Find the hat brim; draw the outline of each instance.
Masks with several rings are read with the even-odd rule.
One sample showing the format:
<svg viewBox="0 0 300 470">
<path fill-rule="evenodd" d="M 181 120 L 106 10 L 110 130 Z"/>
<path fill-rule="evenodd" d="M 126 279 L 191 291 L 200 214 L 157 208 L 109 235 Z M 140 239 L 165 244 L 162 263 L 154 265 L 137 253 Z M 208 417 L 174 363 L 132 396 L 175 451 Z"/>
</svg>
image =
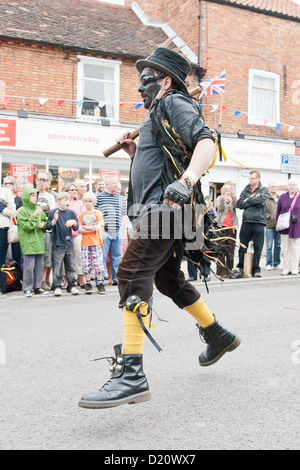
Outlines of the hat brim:
<svg viewBox="0 0 300 470">
<path fill-rule="evenodd" d="M 169 76 L 173 79 L 175 83 L 181 87 L 184 91 L 188 92 L 186 84 L 177 76 L 170 70 L 167 68 L 153 61 L 145 59 L 140 59 L 135 64 L 137 69 L 140 74 L 144 68 L 151 68 L 155 70 L 163 73 L 164 75 Z"/>
</svg>

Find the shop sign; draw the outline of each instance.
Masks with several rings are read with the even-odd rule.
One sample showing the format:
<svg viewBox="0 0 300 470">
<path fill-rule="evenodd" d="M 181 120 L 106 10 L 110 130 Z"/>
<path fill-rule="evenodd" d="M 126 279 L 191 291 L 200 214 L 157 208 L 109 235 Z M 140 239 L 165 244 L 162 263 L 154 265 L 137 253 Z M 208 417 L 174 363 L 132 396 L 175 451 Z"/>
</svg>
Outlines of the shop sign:
<svg viewBox="0 0 300 470">
<path fill-rule="evenodd" d="M 281 154 L 281 171 L 282 173 L 295 174 L 300 174 L 300 155 L 286 154 Z"/>
<path fill-rule="evenodd" d="M 104 179 L 114 177 L 118 179 L 119 182 L 120 178 L 120 170 L 106 169 L 100 169 L 100 178 Z"/>
<path fill-rule="evenodd" d="M 10 146 L 15 147 L 16 143 L 16 120 L 12 120 L 0 119 L 0 146 Z"/>
<path fill-rule="evenodd" d="M 59 167 L 58 172 L 58 187 L 59 191 L 61 191 L 64 185 L 73 183 L 80 178 L 80 171 L 78 168 L 66 167 Z"/>
<path fill-rule="evenodd" d="M 32 164 L 25 164 L 11 163 L 10 166 L 10 175 L 14 177 L 17 181 L 19 189 L 17 195 L 21 196 L 24 185 L 24 184 L 28 183 L 33 185 L 33 179 L 34 165 Z"/>
</svg>

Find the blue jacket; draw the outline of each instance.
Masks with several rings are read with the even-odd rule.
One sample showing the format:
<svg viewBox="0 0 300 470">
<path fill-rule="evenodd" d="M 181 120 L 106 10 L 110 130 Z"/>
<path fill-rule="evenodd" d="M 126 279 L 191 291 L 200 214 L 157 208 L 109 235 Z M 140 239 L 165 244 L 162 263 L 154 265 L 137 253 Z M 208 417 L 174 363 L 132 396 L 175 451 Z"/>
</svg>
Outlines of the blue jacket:
<svg viewBox="0 0 300 470">
<path fill-rule="evenodd" d="M 78 230 L 78 220 L 76 215 L 74 211 L 70 209 L 63 211 L 59 209 L 52 209 L 49 214 L 47 222 L 47 230 L 52 230 L 52 241 L 55 246 L 73 246 L 72 228 L 74 231 Z M 66 227 L 66 221 L 73 218 L 76 222 L 76 226 L 70 227 Z M 56 210 L 59 210 L 59 216 L 56 224 L 52 227 L 52 221 Z"/>
</svg>

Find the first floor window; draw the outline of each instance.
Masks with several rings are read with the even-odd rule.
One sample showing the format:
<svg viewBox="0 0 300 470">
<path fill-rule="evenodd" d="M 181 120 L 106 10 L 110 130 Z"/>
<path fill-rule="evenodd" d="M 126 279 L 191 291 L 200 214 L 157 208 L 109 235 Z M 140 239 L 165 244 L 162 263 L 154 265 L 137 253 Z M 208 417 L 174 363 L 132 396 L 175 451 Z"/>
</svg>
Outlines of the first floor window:
<svg viewBox="0 0 300 470">
<path fill-rule="evenodd" d="M 119 108 L 120 66 L 121 62 L 109 60 L 90 58 L 80 56 L 78 66 L 78 81 L 77 104 L 77 117 L 105 117 L 115 121 L 119 121 Z"/>
<path fill-rule="evenodd" d="M 249 69 L 249 74 L 248 118 L 248 124 L 254 124 L 263 125 L 267 124 L 272 125 L 280 121 L 280 76 L 277 74 L 265 71 L 253 69 Z"/>
</svg>

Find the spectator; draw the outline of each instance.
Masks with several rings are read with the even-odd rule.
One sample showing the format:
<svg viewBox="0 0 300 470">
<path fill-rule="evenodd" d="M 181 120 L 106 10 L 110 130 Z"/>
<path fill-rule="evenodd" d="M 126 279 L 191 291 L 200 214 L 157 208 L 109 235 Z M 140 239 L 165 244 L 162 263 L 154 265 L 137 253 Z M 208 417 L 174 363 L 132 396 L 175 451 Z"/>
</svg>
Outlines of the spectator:
<svg viewBox="0 0 300 470">
<path fill-rule="evenodd" d="M 221 190 L 221 194 L 216 201 L 216 206 L 217 216 L 216 220 L 219 227 L 224 229 L 224 231 L 220 232 L 220 237 L 224 236 L 236 240 L 237 231 L 236 227 L 238 226 L 238 218 L 236 212 L 237 204 L 237 200 L 235 195 L 233 183 L 229 181 L 222 186 Z M 225 240 L 220 243 L 227 246 L 228 251 L 228 255 L 219 258 L 219 261 L 223 264 L 217 263 L 217 275 L 223 277 L 229 277 L 234 265 L 234 260 L 235 242 L 229 240 Z"/>
<path fill-rule="evenodd" d="M 106 261 L 109 249 L 111 253 L 112 269 L 112 285 L 117 285 L 117 281 L 116 276 L 118 268 L 122 255 L 123 240 L 122 235 L 123 226 L 126 225 L 126 198 L 118 193 L 118 182 L 117 178 L 111 178 L 106 180 L 106 190 L 97 197 L 95 208 L 102 212 L 104 220 L 103 245 L 103 259 L 104 269 L 106 266 Z M 102 280 L 104 283 L 104 272 L 103 274 Z"/>
<path fill-rule="evenodd" d="M 277 184 L 273 182 L 268 185 L 269 194 L 268 198 L 266 202 L 266 245 L 267 243 L 266 252 L 266 268 L 269 272 L 274 266 L 274 269 L 282 269 L 280 262 L 281 244 L 281 237 L 279 233 L 276 229 L 276 215 L 277 207 L 279 196 L 277 193 Z"/>
<path fill-rule="evenodd" d="M 47 221 L 46 215 L 41 208 L 37 206 L 38 190 L 29 187 L 23 189 L 22 195 L 23 205 L 18 214 L 17 223 L 21 247 L 24 256 L 23 269 L 23 287 L 25 297 L 32 297 L 32 289 L 37 296 L 49 293 L 41 288 L 42 280 L 42 275 L 44 264 L 45 242 L 43 233 L 46 229 Z"/>
<path fill-rule="evenodd" d="M 16 208 L 17 212 L 16 213 L 16 217 L 17 217 L 19 209 L 23 206 L 22 197 L 18 196 L 18 185 L 17 181 L 14 177 L 10 176 L 6 176 L 3 181 L 3 186 L 8 189 L 10 189 L 13 195 Z M 23 267 L 23 260 L 22 253 L 20 245 L 20 242 L 10 243 L 11 254 L 11 258 L 15 261 L 18 262 L 21 268 L 22 271 Z"/>
<path fill-rule="evenodd" d="M 48 230 L 52 229 L 52 255 L 53 277 L 53 288 L 55 296 L 61 296 L 61 287 L 63 280 L 62 273 L 63 263 L 65 267 L 65 272 L 68 284 L 67 291 L 74 295 L 79 293 L 75 285 L 76 281 L 76 265 L 73 244 L 72 230 L 78 230 L 78 220 L 74 211 L 69 209 L 70 201 L 70 195 L 66 192 L 58 193 L 57 200 L 58 208 L 51 210 L 47 222 L 47 228 Z"/>
<path fill-rule="evenodd" d="M 96 202 L 96 197 L 94 193 L 90 192 L 86 192 L 83 196 L 82 201 L 86 209 L 78 216 L 79 226 L 79 230 L 82 235 L 81 250 L 83 271 L 86 277 L 86 281 L 85 290 L 87 294 L 93 293 L 93 289 L 91 283 L 91 274 L 92 264 L 94 265 L 96 280 L 96 286 L 99 294 L 106 294 L 104 284 L 102 281 L 102 276 L 104 271 L 102 249 L 103 244 L 102 239 L 102 232 L 104 225 L 102 213 L 99 210 L 93 209 Z"/>
<path fill-rule="evenodd" d="M 105 190 L 105 182 L 103 178 L 97 178 L 94 183 L 95 189 L 95 193 L 96 197 Z"/>
<path fill-rule="evenodd" d="M 46 172 L 46 173 L 48 176 L 48 184 L 46 188 L 46 191 L 54 197 L 55 201 L 57 200 L 57 195 L 58 193 L 51 188 L 51 186 L 53 178 L 51 172 Z"/>
<path fill-rule="evenodd" d="M 18 194 L 17 194 L 19 189 L 17 180 L 13 177 L 8 175 L 8 176 L 5 177 L 3 181 L 3 186 L 8 189 L 10 189 L 14 197 L 14 201 L 16 206 L 16 210 L 23 206 L 22 197 L 18 196 Z"/>
<path fill-rule="evenodd" d="M 82 239 L 82 235 L 79 231 L 75 231 L 72 229 L 73 240 L 73 244 L 75 255 L 76 267 L 76 271 L 78 278 L 79 284 L 81 288 L 85 288 L 85 276 L 82 269 L 81 244 Z M 70 196 L 70 204 L 69 208 L 73 210 L 77 216 L 85 210 L 85 207 L 82 201 L 78 199 L 76 187 L 74 183 L 69 183 L 64 185 L 61 192 L 67 192 Z"/>
<path fill-rule="evenodd" d="M 127 229 L 128 221 L 129 219 L 127 215 L 126 216 L 126 223 L 122 223 L 122 240 L 123 238 L 122 252 L 121 261 L 122 259 L 128 246 L 128 242 Z M 118 188 L 116 191 L 117 194 L 121 194 L 122 189 L 121 184 L 122 183 L 118 182 Z M 126 212 L 127 214 L 127 200 L 126 196 L 124 196 L 126 201 Z"/>
<path fill-rule="evenodd" d="M 237 207 L 244 211 L 243 216 L 242 224 L 240 232 L 240 236 L 239 261 L 236 269 L 232 272 L 230 277 L 236 278 L 243 277 L 244 257 L 250 242 L 253 238 L 254 250 L 252 273 L 254 277 L 261 277 L 260 268 L 260 259 L 264 241 L 264 230 L 266 223 L 266 201 L 268 197 L 268 189 L 262 186 L 260 180 L 260 174 L 258 170 L 252 170 L 250 173 L 249 183 L 243 190 L 237 203 Z"/>
<path fill-rule="evenodd" d="M 210 197 L 211 196 L 206 196 L 205 199 L 205 204 L 207 205 L 208 209 L 211 213 L 212 215 L 216 217 L 216 211 L 214 207 L 213 202 Z"/>
<path fill-rule="evenodd" d="M 296 179 L 292 178 L 288 180 L 288 191 L 280 196 L 278 202 L 276 216 L 276 223 L 277 223 L 279 215 L 291 211 L 290 218 L 289 228 L 278 232 L 281 234 L 283 253 L 283 268 L 282 275 L 286 275 L 290 274 L 294 275 L 298 274 L 300 254 L 300 199 L 298 189 L 298 184 Z"/>
<path fill-rule="evenodd" d="M 83 180 L 78 180 L 76 181 L 75 182 L 75 187 L 76 185 L 78 199 L 81 200 L 84 194 L 87 190 L 87 185 L 85 181 Z"/>
<path fill-rule="evenodd" d="M 14 202 L 14 198 L 12 192 L 6 188 L 0 187 L 0 269 L 4 263 L 5 264 L 8 247 L 7 238 L 7 232 L 11 222 L 11 217 L 14 217 L 16 212 L 16 207 Z M 0 278 L 1 290 L 2 294 L 6 294 L 6 274 L 0 270 Z"/>
<path fill-rule="evenodd" d="M 37 203 L 42 209 L 48 217 L 50 210 L 55 209 L 55 197 L 51 193 L 46 190 L 50 188 L 52 177 L 49 172 L 42 171 L 38 173 L 36 179 L 36 187 L 39 193 Z M 51 286 L 50 281 L 52 265 L 52 244 L 51 233 L 48 231 L 44 232 L 45 243 L 45 247 L 44 266 L 42 278 L 42 289 L 49 291 L 51 290 Z"/>
</svg>

